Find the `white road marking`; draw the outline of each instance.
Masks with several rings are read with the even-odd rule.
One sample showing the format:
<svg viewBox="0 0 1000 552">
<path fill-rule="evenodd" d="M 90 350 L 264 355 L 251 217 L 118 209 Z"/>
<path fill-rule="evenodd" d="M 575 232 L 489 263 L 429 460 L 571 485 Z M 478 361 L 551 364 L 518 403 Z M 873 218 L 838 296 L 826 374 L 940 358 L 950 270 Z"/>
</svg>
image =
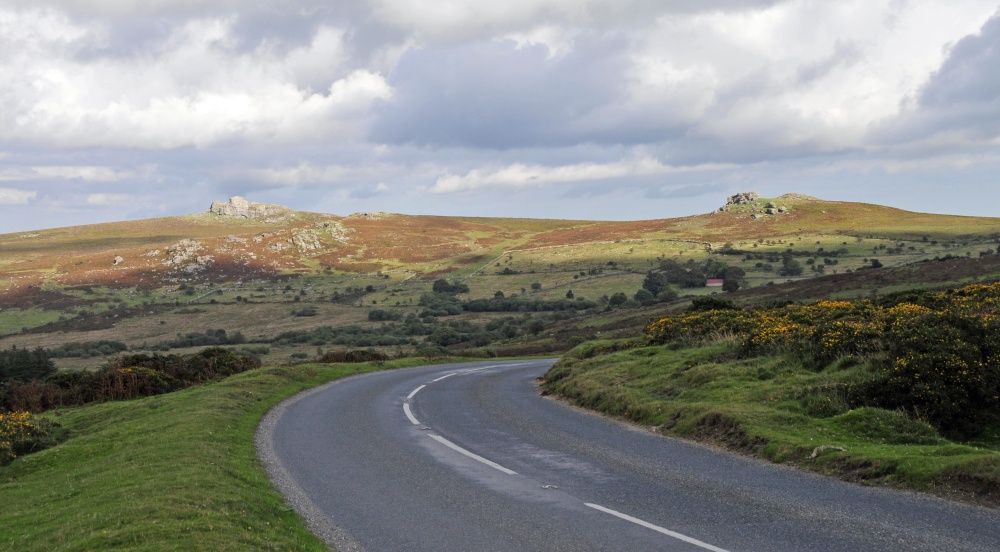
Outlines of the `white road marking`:
<svg viewBox="0 0 1000 552">
<path fill-rule="evenodd" d="M 437 382 L 447 378 L 458 374 L 458 372 L 453 372 L 433 380 L 432 381 L 431 383 Z"/>
<path fill-rule="evenodd" d="M 412 398 L 421 390 L 427 386 L 425 385 L 421 385 L 415 389 L 407 396 L 407 400 L 411 399 Z"/>
<path fill-rule="evenodd" d="M 719 548 L 679 533 L 658 526 L 628 515 L 591 503 L 585 503 L 585 505 L 592 508 L 658 532 L 674 538 L 714 552 L 727 552 L 725 549 Z"/>
<path fill-rule="evenodd" d="M 428 436 L 442 444 L 460 453 L 484 464 L 494 468 L 509 475 L 515 475 L 515 472 L 485 458 L 475 454 L 463 448 L 440 436 L 432 434 L 428 434 Z"/>
<path fill-rule="evenodd" d="M 407 417 L 413 425 L 420 425 L 420 422 L 415 418 L 410 409 L 408 403 L 403 403 L 403 410 Z"/>
</svg>

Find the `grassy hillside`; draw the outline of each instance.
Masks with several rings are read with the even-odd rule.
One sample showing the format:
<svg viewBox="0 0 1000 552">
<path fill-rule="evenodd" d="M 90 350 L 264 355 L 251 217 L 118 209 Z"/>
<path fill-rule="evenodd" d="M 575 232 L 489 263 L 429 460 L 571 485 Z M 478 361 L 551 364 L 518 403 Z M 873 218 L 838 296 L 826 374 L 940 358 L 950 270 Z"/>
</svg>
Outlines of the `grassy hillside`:
<svg viewBox="0 0 1000 552">
<path fill-rule="evenodd" d="M 305 529 L 299 516 L 284 504 L 282 497 L 273 489 L 254 452 L 254 435 L 259 421 L 271 406 L 298 391 L 358 372 L 403 366 L 408 363 L 400 360 L 383 366 L 355 365 L 308 365 L 253 370 L 213 384 L 145 399 L 107 403 L 46 413 L 68 432 L 69 439 L 55 447 L 20 458 L 0 470 L 0 491 L 5 507 L 0 509 L 0 549 L 26 551 L 152 550 L 325 550 L 323 543 Z"/>
<path fill-rule="evenodd" d="M 953 280 L 993 278 L 1000 219 L 918 214 L 880 206 L 827 201 L 791 194 L 708 214 L 672 219 L 621 222 L 445 217 L 366 213 L 344 216 L 296 212 L 264 222 L 204 214 L 0 235 L 0 347 L 56 347 L 69 342 L 119 341 L 134 350 L 185 349 L 183 337 L 192 332 L 238 332 L 271 364 L 314 356 L 337 343 L 319 338 L 292 343 L 276 339 L 285 332 L 354 325 L 376 331 L 384 322 L 368 320 L 371 310 L 389 310 L 399 320 L 425 313 L 422 297 L 439 277 L 462 282 L 470 289 L 458 295 L 461 300 L 488 299 L 499 293 L 528 301 L 559 301 L 569 296 L 598 303 L 598 309 L 574 311 L 569 317 L 540 313 L 515 313 L 537 319 L 545 331 L 528 331 L 528 321 L 511 322 L 509 313 L 454 313 L 432 319 L 441 326 L 472 325 L 483 335 L 488 325 L 505 325 L 504 337 L 490 340 L 492 351 L 512 353 L 567 350 L 570 338 L 636 330 L 652 314 L 681 307 L 693 297 L 719 292 L 718 288 L 672 288 L 681 296 L 678 302 L 642 307 L 635 301 L 609 307 L 608 300 L 619 292 L 631 299 L 642 286 L 645 274 L 668 259 L 695 268 L 714 262 L 738 268 L 745 274 L 735 300 L 746 302 L 835 294 L 846 297 L 884 292 L 899 287 L 947 284 L 938 263 L 914 264 L 944 258 L 956 266 L 968 258 Z M 394 352 L 420 349 L 433 327 L 388 346 Z M 805 270 L 793 276 L 781 274 L 781 256 L 793 253 Z M 101 359 L 67 357 L 56 360 L 63 369 L 91 367 Z M 483 351 L 482 338 L 470 339 L 447 347 Z M 377 340 L 355 339 L 357 346 L 380 346 Z M 785 208 L 781 214 L 767 214 L 768 203 Z M 861 272 L 875 261 L 887 268 Z M 906 278 L 891 271 L 906 266 Z"/>
<path fill-rule="evenodd" d="M 665 346 L 647 347 L 594 355 L 595 344 L 588 344 L 573 352 L 546 375 L 542 391 L 562 397 L 573 403 L 639 424 L 657 433 L 711 443 L 774 461 L 866 484 L 876 484 L 934 493 L 942 496 L 996 507 L 1000 502 L 1000 425 L 971 440 L 946 439 L 934 428 L 899 411 L 867 407 L 833 412 L 822 392 L 864 375 L 871 367 L 864 363 L 853 365 L 846 362 L 823 371 L 808 370 L 792 356 L 738 359 L 733 341 L 721 341 L 683 349 Z"/>
</svg>

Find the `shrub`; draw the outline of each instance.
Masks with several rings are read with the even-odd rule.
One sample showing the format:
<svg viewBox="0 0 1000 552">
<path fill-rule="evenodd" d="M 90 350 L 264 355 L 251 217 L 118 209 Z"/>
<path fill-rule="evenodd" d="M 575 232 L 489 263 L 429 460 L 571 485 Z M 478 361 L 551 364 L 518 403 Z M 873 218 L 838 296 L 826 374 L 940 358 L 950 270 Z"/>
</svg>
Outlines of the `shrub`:
<svg viewBox="0 0 1000 552">
<path fill-rule="evenodd" d="M 876 360 L 876 369 L 866 380 L 850 384 L 844 391 L 853 405 L 905 411 L 913 418 L 926 421 L 945 434 L 968 438 L 1000 420 L 1000 320 L 995 313 L 1000 312 L 1000 283 L 987 286 L 976 284 L 939 293 L 907 292 L 873 301 L 821 301 L 811 305 L 774 306 L 753 311 L 736 309 L 716 310 L 696 310 L 651 321 L 645 332 L 649 344 L 681 343 L 731 332 L 739 338 L 739 354 L 743 357 L 792 353 L 808 365 L 818 369 L 837 364 L 840 359 L 862 357 Z M 823 411 L 827 406 L 819 403 L 813 406 Z"/>
<path fill-rule="evenodd" d="M 30 413 L 23 411 L 0 413 L 0 466 L 8 464 L 18 456 L 41 450 L 55 444 L 53 432 L 59 426 L 48 420 L 34 418 Z"/>
<path fill-rule="evenodd" d="M 374 362 L 383 362 L 389 360 L 388 355 L 380 351 L 369 349 L 363 350 L 346 350 L 328 351 L 316 362 L 325 363 L 351 363 Z"/>
</svg>

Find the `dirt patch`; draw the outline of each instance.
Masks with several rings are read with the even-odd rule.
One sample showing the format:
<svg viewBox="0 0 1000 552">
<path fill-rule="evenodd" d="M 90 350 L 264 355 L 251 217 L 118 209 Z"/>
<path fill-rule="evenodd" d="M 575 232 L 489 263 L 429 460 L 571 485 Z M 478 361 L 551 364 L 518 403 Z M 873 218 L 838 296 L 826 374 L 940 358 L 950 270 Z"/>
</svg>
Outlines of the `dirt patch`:
<svg viewBox="0 0 1000 552">
<path fill-rule="evenodd" d="M 720 443 L 725 445 L 730 449 L 757 454 L 768 444 L 768 440 L 762 437 L 749 437 L 738 421 L 720 412 L 709 412 L 697 422 L 693 435 L 696 439 L 713 443 Z"/>
</svg>

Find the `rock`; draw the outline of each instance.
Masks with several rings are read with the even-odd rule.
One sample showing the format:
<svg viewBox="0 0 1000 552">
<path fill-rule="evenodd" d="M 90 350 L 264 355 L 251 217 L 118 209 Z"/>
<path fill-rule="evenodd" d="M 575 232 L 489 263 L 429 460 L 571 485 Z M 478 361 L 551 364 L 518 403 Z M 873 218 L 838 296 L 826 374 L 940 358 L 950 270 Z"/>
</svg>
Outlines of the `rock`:
<svg viewBox="0 0 1000 552">
<path fill-rule="evenodd" d="M 773 215 L 777 214 L 778 210 L 772 207 L 770 207 L 765 210 L 765 213 L 769 215 Z"/>
<path fill-rule="evenodd" d="M 113 260 L 113 265 L 116 266 L 124 262 L 124 258 L 120 256 L 115 256 Z"/>
<path fill-rule="evenodd" d="M 727 205 L 738 205 L 751 204 L 760 199 L 759 193 L 754 192 L 742 192 L 729 197 L 727 201 Z"/>
<path fill-rule="evenodd" d="M 765 207 L 769 209 L 773 209 L 777 207 L 775 203 L 773 202 L 770 202 L 766 203 Z"/>
<path fill-rule="evenodd" d="M 817 458 L 819 455 L 828 450 L 834 450 L 844 452 L 847 450 L 843 447 L 830 445 L 823 445 L 815 448 L 809 458 Z"/>
<path fill-rule="evenodd" d="M 788 212 L 788 210 L 786 206 L 780 206 L 779 208 L 778 206 L 777 212 L 782 214 Z"/>
<path fill-rule="evenodd" d="M 239 196 L 233 196 L 228 203 L 215 201 L 211 204 L 209 212 L 226 217 L 253 220 L 280 221 L 292 213 L 291 209 L 283 206 L 251 202 Z"/>
</svg>

